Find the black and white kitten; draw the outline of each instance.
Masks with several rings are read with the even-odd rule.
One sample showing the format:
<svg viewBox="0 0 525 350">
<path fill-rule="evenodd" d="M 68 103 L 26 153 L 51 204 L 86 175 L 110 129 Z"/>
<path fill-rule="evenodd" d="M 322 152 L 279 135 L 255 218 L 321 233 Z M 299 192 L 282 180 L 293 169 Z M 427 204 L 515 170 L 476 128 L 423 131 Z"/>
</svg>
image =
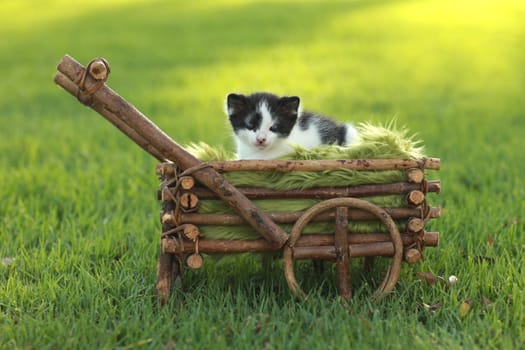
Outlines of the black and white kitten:
<svg viewBox="0 0 525 350">
<path fill-rule="evenodd" d="M 350 124 L 342 124 L 320 115 L 301 110 L 299 97 L 281 97 L 268 93 L 255 93 L 247 96 L 233 93 L 227 96 L 226 105 L 226 112 L 234 130 L 238 159 L 275 159 L 293 152 L 293 144 L 309 149 L 324 144 L 348 145 L 358 138 L 357 130 Z"/>
</svg>

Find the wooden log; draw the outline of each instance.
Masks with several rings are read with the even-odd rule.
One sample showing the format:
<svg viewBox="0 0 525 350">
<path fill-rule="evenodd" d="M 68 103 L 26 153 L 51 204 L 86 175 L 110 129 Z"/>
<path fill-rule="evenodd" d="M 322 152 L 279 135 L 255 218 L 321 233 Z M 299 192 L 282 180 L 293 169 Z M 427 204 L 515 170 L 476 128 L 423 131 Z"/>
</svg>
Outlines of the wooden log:
<svg viewBox="0 0 525 350">
<path fill-rule="evenodd" d="M 191 223 L 197 225 L 231 226 L 242 225 L 247 225 L 242 217 L 234 214 L 221 214 L 181 213 L 181 223 Z M 275 222 L 279 224 L 294 223 L 304 214 L 304 211 L 299 211 L 295 212 L 267 212 L 267 215 Z M 412 217 L 421 216 L 421 211 L 416 208 L 385 208 L 385 210 L 393 219 L 398 220 L 407 219 Z M 365 211 L 357 209 L 349 209 L 349 220 L 358 221 L 367 221 L 376 219 L 373 215 Z M 334 211 L 327 211 L 314 217 L 311 221 L 316 222 L 331 221 L 335 219 L 335 215 Z M 429 218 L 433 219 L 440 217 L 441 213 L 440 207 L 430 207 Z"/>
<path fill-rule="evenodd" d="M 389 257 L 393 256 L 395 252 L 394 246 L 392 242 L 376 242 L 374 243 L 368 243 L 349 245 L 349 254 L 351 258 L 370 257 L 379 257 L 377 256 Z M 293 251 L 293 256 L 294 260 L 313 259 L 331 260 L 332 261 L 336 260 L 336 252 L 333 246 L 313 246 L 311 247 L 295 247 Z"/>
<path fill-rule="evenodd" d="M 105 117 L 112 122 L 117 118 L 120 125 L 126 125 L 125 131 L 134 130 L 140 137 L 135 139 L 125 132 L 130 138 L 141 146 L 148 145 L 153 147 L 142 147 L 148 151 L 155 150 L 152 155 L 161 155 L 163 159 L 174 161 L 184 170 L 191 168 L 195 169 L 193 176 L 200 182 L 213 191 L 241 216 L 258 232 L 267 240 L 281 248 L 288 239 L 288 235 L 277 225 L 273 222 L 247 198 L 228 182 L 216 171 L 209 167 L 197 169 L 203 164 L 179 145 L 134 107 L 104 84 L 91 96 L 87 105 Z M 78 91 L 78 83 L 82 78 L 84 68 L 70 56 L 65 55 L 57 67 L 60 73 L 74 83 L 73 91 L 69 91 L 71 84 L 62 84 L 64 79 L 55 79 L 63 88 L 76 95 Z M 88 75 L 86 87 L 92 86 L 98 82 Z"/>
<path fill-rule="evenodd" d="M 403 170 L 413 168 L 423 168 L 435 170 L 440 170 L 440 158 L 400 159 L 395 159 L 354 159 L 332 160 L 248 160 L 210 162 L 209 164 L 215 169 L 220 172 L 239 171 L 274 171 L 278 172 L 301 171 L 319 171 L 345 169 L 358 170 Z"/>
<path fill-rule="evenodd" d="M 259 187 L 238 187 L 239 191 L 250 199 L 284 199 L 288 198 L 301 199 L 325 199 L 345 197 L 351 197 L 358 198 L 374 196 L 404 194 L 416 190 L 422 191 L 422 184 L 408 183 L 393 183 L 391 184 L 363 185 L 356 186 L 334 187 L 324 187 L 303 189 L 281 190 L 268 189 Z M 196 187 L 193 191 L 200 199 L 214 199 L 218 196 L 208 189 L 203 187 Z M 440 180 L 434 180 L 427 183 L 427 192 L 440 192 Z"/>
<path fill-rule="evenodd" d="M 336 250 L 334 246 L 309 246 L 305 247 L 295 247 L 293 250 L 293 259 L 296 260 L 312 259 L 313 260 L 325 260 L 336 261 L 337 255 Z M 349 253 L 352 258 L 356 258 L 352 254 L 353 252 L 351 247 Z M 377 244 L 376 242 L 371 245 Z"/>
<path fill-rule="evenodd" d="M 348 235 L 348 244 L 354 244 L 373 243 L 380 242 L 390 242 L 390 235 L 383 233 L 352 233 Z M 296 246 L 309 246 L 334 245 L 334 234 L 309 234 L 301 236 Z M 439 233 L 435 232 L 427 232 L 423 237 L 426 246 L 437 246 L 439 241 Z M 404 246 L 412 245 L 415 241 L 413 236 L 408 234 L 401 234 L 401 238 Z"/>
<path fill-rule="evenodd" d="M 367 258 L 380 256 L 385 257 L 393 256 L 395 252 L 394 245 L 390 242 L 376 242 L 372 243 L 353 244 L 349 245 L 349 256 L 352 258 L 359 258 L 363 257 Z M 309 246 L 307 247 L 295 247 L 293 255 L 294 259 L 299 260 L 309 259 L 337 261 L 337 250 L 332 246 Z M 408 263 L 413 264 L 421 260 L 422 256 L 420 252 L 416 249 L 409 249 L 404 252 L 404 260 Z"/>
<path fill-rule="evenodd" d="M 350 278 L 350 270 L 348 248 L 348 207 L 338 207 L 336 210 L 336 224 L 334 238 L 334 246 L 336 254 L 336 259 L 339 293 L 342 298 L 348 301 L 351 297 Z"/>
<path fill-rule="evenodd" d="M 373 257 L 390 257 L 394 255 L 395 251 L 394 246 L 392 242 L 372 242 L 374 243 L 350 244 L 348 249 L 350 258 Z M 337 261 L 337 252 L 335 246 L 295 246 L 293 250 L 293 260 L 300 260 L 309 259 L 318 260 L 324 260 Z M 165 242 L 163 249 L 166 252 L 177 249 L 172 246 L 177 243 L 171 242 Z M 227 244 L 222 248 L 228 252 L 223 252 L 220 254 L 231 253 L 244 253 L 249 251 L 243 250 L 232 252 L 232 249 L 228 249 Z M 251 250 L 248 252 L 273 252 L 278 251 L 268 247 L 263 247 L 266 249 L 256 250 L 249 249 Z M 206 253 L 201 247 L 200 251 Z"/>
<path fill-rule="evenodd" d="M 395 252 L 393 243 L 389 242 L 378 242 L 374 243 L 369 243 L 357 244 L 350 246 L 350 257 L 378 257 L 380 256 L 385 257 L 389 257 L 394 256 Z"/>
<path fill-rule="evenodd" d="M 199 239 L 199 253 L 210 254 L 227 254 L 276 252 L 281 249 L 263 239 L 249 240 L 217 240 Z M 377 248 L 378 246 L 373 244 L 391 243 L 389 234 L 373 233 L 368 234 L 348 234 L 348 241 L 350 248 L 350 257 L 355 257 L 374 256 L 375 250 L 369 253 L 363 251 L 361 245 L 369 245 Z M 301 236 L 295 246 L 295 248 L 302 247 L 314 247 L 325 246 L 334 247 L 334 235 L 323 234 L 321 235 L 307 235 Z M 180 248 L 178 240 L 170 238 L 163 238 L 161 247 L 163 253 L 172 254 L 182 253 L 186 254 L 195 252 L 195 244 L 188 241 Z M 426 232 L 424 238 L 425 246 L 434 247 L 438 245 L 439 239 L 439 232 Z M 412 235 L 402 234 L 401 238 L 404 246 L 408 246 L 414 243 Z"/>
</svg>

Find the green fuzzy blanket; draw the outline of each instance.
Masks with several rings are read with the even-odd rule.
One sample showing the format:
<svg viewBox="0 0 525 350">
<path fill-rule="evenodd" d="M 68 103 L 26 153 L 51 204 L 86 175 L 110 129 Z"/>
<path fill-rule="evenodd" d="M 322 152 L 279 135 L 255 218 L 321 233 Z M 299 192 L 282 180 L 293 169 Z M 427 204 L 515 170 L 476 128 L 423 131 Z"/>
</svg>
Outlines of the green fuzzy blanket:
<svg viewBox="0 0 525 350">
<path fill-rule="evenodd" d="M 406 129 L 397 129 L 393 122 L 384 127 L 370 124 L 360 124 L 357 128 L 360 135 L 359 141 L 347 147 L 324 145 L 311 150 L 296 147 L 294 153 L 282 158 L 288 160 L 351 159 L 419 158 L 424 156 L 420 142 L 408 136 Z M 328 186 L 353 186 L 367 184 L 382 184 L 406 181 L 404 171 L 391 170 L 385 171 L 358 171 L 346 169 L 328 171 L 314 172 L 295 171 L 286 173 L 276 172 L 254 172 L 244 171 L 225 173 L 225 178 L 231 183 L 238 187 L 247 186 L 261 187 L 281 190 L 310 188 Z M 260 237 L 255 231 L 247 226 L 200 226 L 201 234 L 209 239 L 252 239 Z M 254 204 L 265 211 L 292 211 L 305 210 L 320 201 L 317 200 L 282 199 L 278 200 L 254 200 Z M 236 155 L 222 148 L 212 147 L 203 143 L 188 145 L 187 150 L 203 161 L 211 161 L 234 160 Z M 198 212 L 203 213 L 232 213 L 231 209 L 219 200 L 202 200 Z M 404 196 L 392 195 L 379 197 L 370 197 L 366 199 L 382 207 L 400 207 L 404 205 Z M 348 228 L 353 232 L 375 232 L 384 231 L 382 224 L 370 222 L 352 222 Z M 304 233 L 328 233 L 333 232 L 333 223 L 312 223 L 305 228 Z M 285 231 L 290 232 L 291 225 L 282 225 Z"/>
</svg>

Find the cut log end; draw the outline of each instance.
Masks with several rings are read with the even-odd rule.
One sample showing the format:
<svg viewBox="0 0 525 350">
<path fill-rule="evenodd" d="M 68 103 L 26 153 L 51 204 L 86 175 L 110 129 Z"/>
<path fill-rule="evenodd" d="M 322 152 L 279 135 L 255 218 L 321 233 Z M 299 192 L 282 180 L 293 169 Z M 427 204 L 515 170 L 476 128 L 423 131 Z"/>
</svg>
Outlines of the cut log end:
<svg viewBox="0 0 525 350">
<path fill-rule="evenodd" d="M 193 177 L 189 176 L 183 176 L 180 180 L 180 184 L 181 188 L 185 190 L 189 190 L 193 188 L 195 184 L 195 181 Z"/>
<path fill-rule="evenodd" d="M 416 190 L 412 191 L 407 195 L 407 200 L 408 204 L 415 206 L 418 206 L 422 204 L 425 200 L 425 195 L 422 191 Z"/>
<path fill-rule="evenodd" d="M 413 264 L 421 260 L 422 259 L 422 255 L 420 251 L 418 249 L 412 248 L 411 249 L 407 249 L 404 253 L 404 259 L 407 263 L 412 264 Z"/>
<path fill-rule="evenodd" d="M 422 169 L 416 168 L 411 168 L 413 169 L 408 169 L 406 173 L 407 177 L 407 180 L 412 183 L 422 183 L 424 179 L 424 172 Z"/>
<path fill-rule="evenodd" d="M 191 211 L 196 210 L 199 202 L 199 198 L 194 194 L 190 192 L 186 192 L 181 194 L 180 199 L 180 204 L 182 209 L 186 211 Z"/>
<path fill-rule="evenodd" d="M 407 228 L 409 232 L 416 233 L 422 231 L 424 228 L 424 222 L 422 219 L 418 218 L 412 218 L 408 221 L 407 226 Z"/>
<path fill-rule="evenodd" d="M 203 259 L 201 255 L 197 253 L 193 253 L 195 254 L 191 254 L 187 257 L 186 262 L 187 266 L 193 269 L 197 269 L 201 267 L 203 264 Z"/>
<path fill-rule="evenodd" d="M 99 80 L 106 80 L 109 74 L 109 71 L 107 63 L 105 60 L 101 59 L 95 59 L 89 66 L 89 73 L 94 79 Z"/>
</svg>

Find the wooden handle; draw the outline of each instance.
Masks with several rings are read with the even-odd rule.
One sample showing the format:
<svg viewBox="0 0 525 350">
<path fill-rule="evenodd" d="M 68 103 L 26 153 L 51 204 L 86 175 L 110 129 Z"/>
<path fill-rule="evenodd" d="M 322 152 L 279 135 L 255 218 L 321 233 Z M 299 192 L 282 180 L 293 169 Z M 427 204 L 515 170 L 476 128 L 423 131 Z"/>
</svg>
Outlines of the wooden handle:
<svg viewBox="0 0 525 350">
<path fill-rule="evenodd" d="M 201 165 L 202 163 L 179 145 L 132 105 L 104 84 L 93 93 L 89 100 L 88 106 L 96 111 L 113 123 L 117 123 L 126 130 L 125 134 L 134 133 L 137 137 L 131 139 L 152 154 L 152 155 L 176 162 L 183 169 L 187 169 Z M 214 169 L 207 167 L 195 171 L 193 175 L 197 180 L 214 192 L 241 216 L 259 233 L 266 239 L 274 244 L 282 247 L 288 239 L 288 235 L 263 212 L 226 180 Z M 78 84 L 82 78 L 85 68 L 70 56 L 65 55 L 57 67 L 61 74 L 57 74 L 60 78 L 55 78 L 55 82 L 71 93 L 76 96 L 79 88 Z M 87 90 L 98 81 L 88 75 L 84 83 Z M 151 145 L 151 149 L 146 148 Z M 68 81 L 64 82 L 65 77 Z"/>
</svg>

